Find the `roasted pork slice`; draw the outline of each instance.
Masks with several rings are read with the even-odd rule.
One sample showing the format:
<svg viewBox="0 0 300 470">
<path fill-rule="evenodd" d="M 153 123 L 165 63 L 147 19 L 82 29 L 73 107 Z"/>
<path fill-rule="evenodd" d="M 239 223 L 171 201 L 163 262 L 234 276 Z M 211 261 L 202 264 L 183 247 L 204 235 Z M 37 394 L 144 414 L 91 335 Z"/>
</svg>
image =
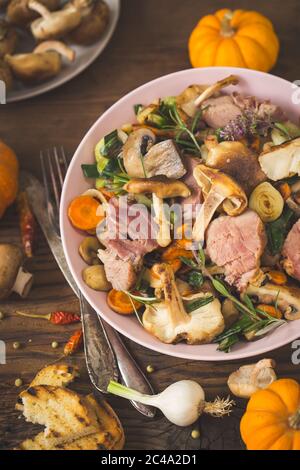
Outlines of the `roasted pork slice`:
<svg viewBox="0 0 300 470">
<path fill-rule="evenodd" d="M 100 259 L 103 263 L 107 279 L 110 281 L 114 289 L 119 290 L 130 290 L 132 286 L 136 283 L 137 277 L 137 273 L 141 266 L 142 260 L 141 256 L 136 257 L 133 261 L 129 259 L 125 260 L 119 257 L 117 252 L 112 248 L 108 248 L 105 250 L 99 250 L 98 255 Z"/>
<path fill-rule="evenodd" d="M 234 102 L 232 97 L 228 95 L 220 95 L 222 96 L 210 98 L 204 101 L 202 105 L 203 113 L 203 118 L 207 125 L 212 128 L 217 129 L 223 127 L 231 121 L 241 114 L 241 110 Z"/>
<path fill-rule="evenodd" d="M 286 239 L 283 247 L 282 254 L 284 258 L 283 266 L 287 273 L 291 276 L 300 281 L 300 218 L 293 226 L 288 235 Z"/>
<path fill-rule="evenodd" d="M 98 255 L 104 266 L 106 276 L 116 290 L 129 290 L 135 285 L 138 273 L 142 267 L 144 255 L 152 251 L 158 247 L 156 240 L 151 231 L 153 221 L 150 213 L 144 207 L 145 211 L 140 208 L 141 212 L 137 211 L 136 215 L 127 210 L 133 207 L 132 205 L 126 205 L 127 200 L 119 198 L 112 198 L 108 204 L 106 221 L 107 231 L 101 233 L 99 236 L 101 242 L 106 248 L 106 250 L 99 250 Z M 124 201 L 124 207 L 121 206 Z"/>
<path fill-rule="evenodd" d="M 207 247 L 206 245 L 207 253 L 212 262 L 225 269 L 226 280 L 229 284 L 234 285 L 240 290 L 243 290 L 251 279 L 258 271 L 260 264 L 260 258 L 266 246 L 266 236 L 264 226 L 258 215 L 254 211 L 248 210 L 237 217 L 225 216 L 221 216 L 214 220 L 208 228 L 206 237 Z"/>
<path fill-rule="evenodd" d="M 200 164 L 200 160 L 196 158 L 188 155 L 185 159 L 185 164 L 187 172 L 181 180 L 187 185 L 191 192 L 190 196 L 186 198 L 182 198 L 181 201 L 182 205 L 185 206 L 191 205 L 194 206 L 202 202 L 202 192 L 193 174 L 194 169 Z"/>
</svg>

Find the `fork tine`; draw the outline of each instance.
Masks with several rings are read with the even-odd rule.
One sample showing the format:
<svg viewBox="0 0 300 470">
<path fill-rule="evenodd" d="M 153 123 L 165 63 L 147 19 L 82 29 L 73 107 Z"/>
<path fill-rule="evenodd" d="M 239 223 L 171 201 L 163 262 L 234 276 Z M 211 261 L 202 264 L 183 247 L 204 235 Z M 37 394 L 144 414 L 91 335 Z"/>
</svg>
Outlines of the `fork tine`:
<svg viewBox="0 0 300 470">
<path fill-rule="evenodd" d="M 54 154 L 54 158 L 55 160 L 57 173 L 59 178 L 60 186 L 60 192 L 61 192 L 63 185 L 64 175 L 63 177 L 62 171 L 62 167 L 58 154 L 57 148 L 55 146 L 53 150 Z"/>
<path fill-rule="evenodd" d="M 53 161 L 50 154 L 50 153 L 49 149 L 47 152 L 47 156 L 51 182 L 52 182 L 52 187 L 56 204 L 56 208 L 57 212 L 59 212 L 60 200 L 60 191 L 58 188 L 57 181 L 53 164 Z"/>
<path fill-rule="evenodd" d="M 45 156 L 43 152 L 41 150 L 40 154 L 40 158 L 42 173 L 43 180 L 46 196 L 47 202 L 49 202 L 50 198 L 50 190 L 48 182 L 47 173 L 45 162 Z"/>
</svg>

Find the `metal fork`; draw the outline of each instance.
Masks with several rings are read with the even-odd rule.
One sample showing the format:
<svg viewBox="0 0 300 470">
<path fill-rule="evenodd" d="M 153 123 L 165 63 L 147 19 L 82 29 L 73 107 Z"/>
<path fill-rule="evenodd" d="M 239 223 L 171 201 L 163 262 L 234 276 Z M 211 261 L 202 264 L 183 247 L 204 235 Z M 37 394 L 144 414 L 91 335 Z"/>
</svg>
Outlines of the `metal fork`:
<svg viewBox="0 0 300 470">
<path fill-rule="evenodd" d="M 101 384 L 108 382 L 110 378 L 117 379 L 117 371 L 116 362 L 124 384 L 143 393 L 149 394 L 153 394 L 153 389 L 145 376 L 128 351 L 118 333 L 97 314 L 86 301 L 79 290 L 64 259 L 63 265 L 59 264 L 66 279 L 75 293 L 79 297 L 83 326 L 85 355 L 88 372 L 92 383 L 97 389 L 103 393 L 107 393 L 105 387 Z M 59 217 L 59 212 L 61 195 L 64 179 L 68 168 L 68 164 L 63 147 L 58 148 L 54 147 L 52 151 L 48 150 L 40 153 L 41 166 L 46 197 L 46 203 L 49 221 L 58 238 L 60 238 Z M 151 407 L 135 402 L 131 402 L 139 412 L 148 417 L 154 417 L 156 411 Z M 106 377 L 102 378 L 104 373 L 106 373 Z"/>
</svg>

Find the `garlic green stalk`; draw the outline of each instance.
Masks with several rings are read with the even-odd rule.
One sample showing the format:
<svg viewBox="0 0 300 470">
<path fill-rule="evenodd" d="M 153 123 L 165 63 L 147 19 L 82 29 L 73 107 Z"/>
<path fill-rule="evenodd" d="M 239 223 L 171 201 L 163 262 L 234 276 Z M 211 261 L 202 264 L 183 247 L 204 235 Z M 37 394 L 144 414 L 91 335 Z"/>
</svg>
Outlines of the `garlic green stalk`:
<svg viewBox="0 0 300 470">
<path fill-rule="evenodd" d="M 204 390 L 197 382 L 189 380 L 184 380 L 173 383 L 162 392 L 156 395 L 146 395 L 118 383 L 114 381 L 110 381 L 107 391 L 111 394 L 159 408 L 169 421 L 178 426 L 188 426 L 192 424 L 204 413 L 210 414 L 215 417 L 222 417 L 230 414 L 234 402 L 228 398 L 222 400 L 218 396 L 214 402 L 206 402 Z"/>
</svg>

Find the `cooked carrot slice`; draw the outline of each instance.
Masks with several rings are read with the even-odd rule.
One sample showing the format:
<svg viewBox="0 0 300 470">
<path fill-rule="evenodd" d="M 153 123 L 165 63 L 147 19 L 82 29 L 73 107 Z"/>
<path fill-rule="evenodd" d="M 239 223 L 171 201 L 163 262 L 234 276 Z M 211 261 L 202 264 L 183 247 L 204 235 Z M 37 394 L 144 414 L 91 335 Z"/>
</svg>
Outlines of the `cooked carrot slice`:
<svg viewBox="0 0 300 470">
<path fill-rule="evenodd" d="M 278 188 L 285 202 L 290 196 L 291 196 L 292 192 L 291 188 L 287 182 L 280 184 L 279 188 Z"/>
<path fill-rule="evenodd" d="M 277 285 L 285 285 L 287 282 L 287 278 L 286 274 L 280 271 L 272 271 L 272 270 L 267 272 L 268 277 Z"/>
<path fill-rule="evenodd" d="M 266 304 L 258 304 L 256 308 L 263 311 L 264 312 L 277 319 L 281 319 L 282 318 L 282 314 L 280 310 L 275 308 L 274 306 Z"/>
<path fill-rule="evenodd" d="M 191 250 L 186 250 L 183 248 L 179 248 L 176 244 L 172 245 L 165 250 L 162 256 L 162 260 L 165 261 L 172 261 L 176 259 L 180 259 L 180 257 L 193 258 L 193 254 Z"/>
<path fill-rule="evenodd" d="M 137 301 L 132 299 L 130 300 L 129 296 L 124 292 L 113 289 L 108 292 L 107 298 L 107 302 L 110 308 L 116 312 L 123 315 L 129 315 L 135 312 L 132 304 L 132 302 L 137 310 L 143 305 Z"/>
<path fill-rule="evenodd" d="M 97 200 L 90 196 L 83 195 L 74 199 L 70 204 L 68 210 L 68 215 L 70 220 L 74 227 L 83 230 L 90 230 L 95 229 L 104 217 L 104 215 L 101 215 L 101 204 Z"/>
</svg>

